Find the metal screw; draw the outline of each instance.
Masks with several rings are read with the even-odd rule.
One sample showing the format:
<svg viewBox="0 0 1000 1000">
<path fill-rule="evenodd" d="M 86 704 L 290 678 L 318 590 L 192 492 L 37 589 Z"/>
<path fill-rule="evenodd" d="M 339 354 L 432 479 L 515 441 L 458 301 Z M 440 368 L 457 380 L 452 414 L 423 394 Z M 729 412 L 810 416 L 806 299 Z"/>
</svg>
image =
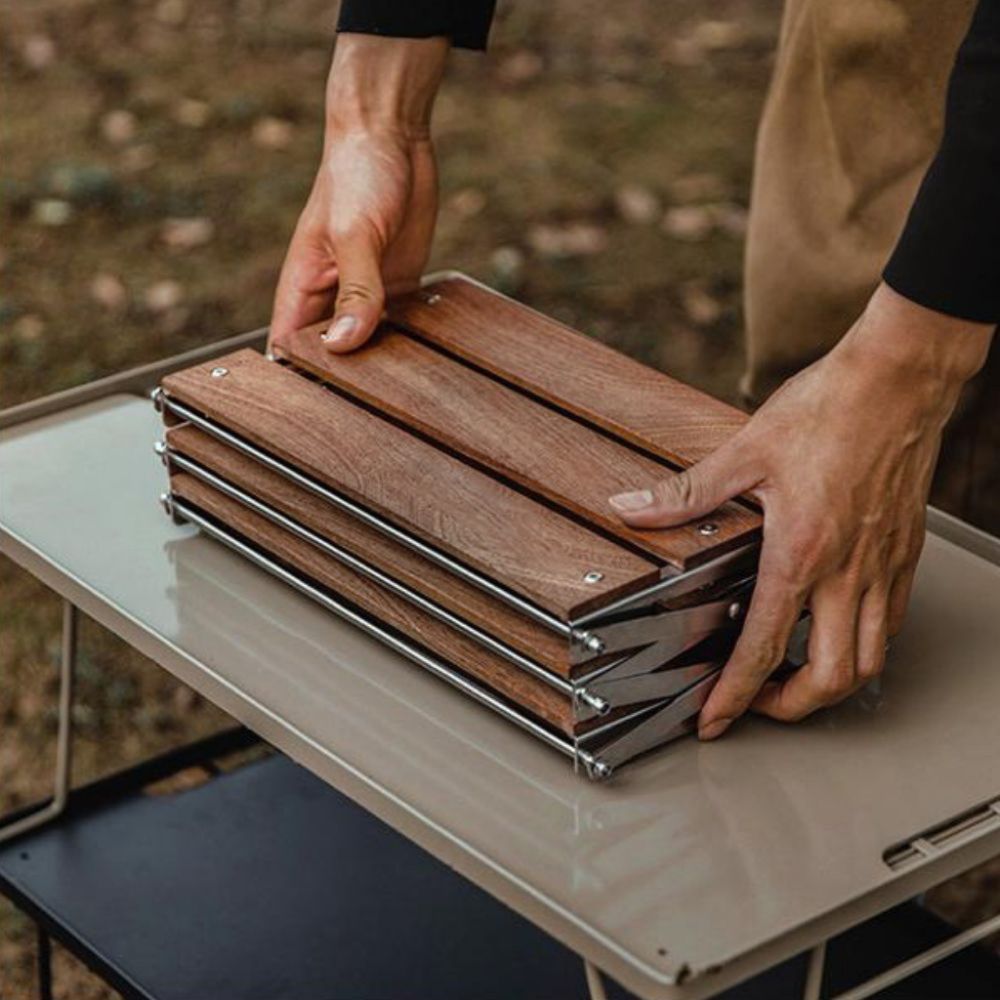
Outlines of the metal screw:
<svg viewBox="0 0 1000 1000">
<path fill-rule="evenodd" d="M 713 522 L 704 522 L 698 526 L 699 533 L 704 536 L 710 536 L 716 534 L 718 531 L 718 525 Z"/>
<path fill-rule="evenodd" d="M 739 619 L 743 612 L 743 607 L 741 603 L 737 601 L 733 601 L 729 606 L 727 610 L 728 619 L 735 621 Z"/>
<path fill-rule="evenodd" d="M 591 767 L 592 776 L 597 780 L 602 781 L 606 780 L 611 777 L 613 771 L 613 767 L 605 761 L 599 759 L 594 761 Z"/>
<path fill-rule="evenodd" d="M 430 293 L 424 296 L 424 301 L 429 305 L 434 305 L 438 303 L 441 299 L 441 295 L 437 293 Z"/>
<path fill-rule="evenodd" d="M 210 377 L 217 379 L 225 377 L 229 374 L 229 370 L 224 367 L 220 366 L 212 369 L 210 373 Z"/>
<path fill-rule="evenodd" d="M 590 584 L 594 584 L 598 583 L 604 579 L 604 574 L 598 571 L 593 570 L 586 573 L 583 578 L 585 583 Z"/>
</svg>

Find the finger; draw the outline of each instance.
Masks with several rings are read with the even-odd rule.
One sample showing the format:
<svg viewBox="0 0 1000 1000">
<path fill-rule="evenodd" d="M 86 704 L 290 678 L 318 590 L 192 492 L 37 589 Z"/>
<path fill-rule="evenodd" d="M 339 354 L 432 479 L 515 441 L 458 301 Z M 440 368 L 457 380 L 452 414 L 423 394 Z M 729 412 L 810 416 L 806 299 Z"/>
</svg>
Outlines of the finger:
<svg viewBox="0 0 1000 1000">
<path fill-rule="evenodd" d="M 752 452 L 738 435 L 700 462 L 650 488 L 616 495 L 609 499 L 610 505 L 624 522 L 634 527 L 651 528 L 678 525 L 708 513 L 730 499 L 756 485 L 762 474 Z"/>
<path fill-rule="evenodd" d="M 894 636 L 898 634 L 903 625 L 925 537 L 924 527 L 922 522 L 916 529 L 903 566 L 898 570 L 890 590 L 888 604 L 888 636 Z"/>
<path fill-rule="evenodd" d="M 328 350 L 338 353 L 354 350 L 368 340 L 378 324 L 384 305 L 385 294 L 381 270 L 382 250 L 373 230 L 367 227 L 358 227 L 337 240 L 335 248 L 338 262 L 338 283 L 334 319 L 322 339 Z"/>
<path fill-rule="evenodd" d="M 782 683 L 768 686 L 754 701 L 753 710 L 783 721 L 798 721 L 821 707 L 836 703 L 854 691 L 857 680 L 855 665 L 858 649 L 858 623 L 861 594 L 856 582 L 844 574 L 837 574 L 820 582 L 814 589 L 810 599 L 812 621 L 809 639 L 807 663 Z"/>
<path fill-rule="evenodd" d="M 857 683 L 854 687 L 860 687 L 879 675 L 882 671 L 885 663 L 888 639 L 889 611 L 889 585 L 884 579 L 869 587 L 862 597 L 858 618 L 856 666 Z"/>
<path fill-rule="evenodd" d="M 758 578 L 744 627 L 735 647 L 699 717 L 699 738 L 707 740 L 719 737 L 736 718 L 745 712 L 770 674 L 783 660 L 791 632 L 797 621 L 806 597 L 806 589 L 777 570 L 774 556 L 770 554 L 765 543 Z"/>
<path fill-rule="evenodd" d="M 280 273 L 273 305 L 268 340 L 268 350 L 284 345 L 296 330 L 317 322 L 330 314 L 335 298 L 334 289 L 337 279 L 337 271 L 331 247 L 325 246 L 297 232 L 292 240 Z"/>
</svg>

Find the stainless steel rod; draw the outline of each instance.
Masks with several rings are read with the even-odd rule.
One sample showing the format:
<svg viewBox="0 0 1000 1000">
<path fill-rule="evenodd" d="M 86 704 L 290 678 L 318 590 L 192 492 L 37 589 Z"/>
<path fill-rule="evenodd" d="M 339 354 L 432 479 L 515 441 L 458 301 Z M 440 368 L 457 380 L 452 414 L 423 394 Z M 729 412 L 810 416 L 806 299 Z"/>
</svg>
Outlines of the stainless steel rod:
<svg viewBox="0 0 1000 1000">
<path fill-rule="evenodd" d="M 567 696 L 572 697 L 575 691 L 574 685 L 498 639 L 346 550 L 223 478 L 201 464 L 177 452 L 168 449 L 167 458 L 175 465 L 279 526 L 318 548 L 336 560 L 418 607 Z"/>
<path fill-rule="evenodd" d="M 321 590 L 303 576 L 280 565 L 265 554 L 216 525 L 196 509 L 175 495 L 171 499 L 175 513 L 197 526 L 211 537 L 221 542 L 330 611 L 359 628 L 499 715 L 571 759 L 579 759 L 588 767 L 588 771 L 600 775 L 603 771 L 599 758 L 589 752 L 578 750 L 573 741 L 552 731 L 513 708 L 499 697 L 471 680 L 443 661 L 436 658 Z"/>
<path fill-rule="evenodd" d="M 321 483 L 164 393 L 161 397 L 162 403 L 167 410 L 280 474 L 393 539 L 450 571 L 561 635 L 570 636 L 572 630 L 568 624 L 485 576 Z"/>
</svg>

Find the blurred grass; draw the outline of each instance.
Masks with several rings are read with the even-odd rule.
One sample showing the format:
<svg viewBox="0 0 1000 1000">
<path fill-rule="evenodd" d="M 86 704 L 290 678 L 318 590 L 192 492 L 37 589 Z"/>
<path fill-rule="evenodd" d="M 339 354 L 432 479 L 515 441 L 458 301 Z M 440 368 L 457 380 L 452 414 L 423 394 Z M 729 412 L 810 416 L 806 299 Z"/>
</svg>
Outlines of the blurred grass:
<svg viewBox="0 0 1000 1000">
<path fill-rule="evenodd" d="M 310 185 L 321 143 L 324 87 L 336 14 L 323 0 L 0 0 L 0 77 L 4 106 L 0 122 L 0 401 L 6 406 L 265 324 L 284 248 Z M 694 384 L 734 401 L 741 362 L 739 299 L 742 239 L 755 127 L 770 68 L 780 0 L 618 0 L 612 14 L 603 0 L 502 3 L 489 55 L 455 53 L 435 121 L 444 197 L 432 267 L 457 267 Z M 92 623 L 85 624 L 81 642 L 77 774 L 83 780 L 219 727 L 221 714 Z M 40 796 L 50 779 L 59 601 L 4 559 L 0 563 L 0 809 Z M 31 995 L 34 938 L 27 923 L 0 904 L 0 994 L 7 1000 Z M 109 995 L 61 952 L 56 973 L 60 994 L 82 1000 Z M 954 889 L 951 912 L 971 912 L 996 899 L 996 883 L 978 889 Z M 169 235 L 167 220 L 187 220 L 186 236 Z"/>
</svg>

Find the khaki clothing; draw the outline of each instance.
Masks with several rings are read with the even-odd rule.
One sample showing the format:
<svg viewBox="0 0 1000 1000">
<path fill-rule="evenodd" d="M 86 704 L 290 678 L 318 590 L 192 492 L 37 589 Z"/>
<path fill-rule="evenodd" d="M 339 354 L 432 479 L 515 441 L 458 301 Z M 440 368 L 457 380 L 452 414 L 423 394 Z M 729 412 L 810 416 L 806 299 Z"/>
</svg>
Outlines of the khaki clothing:
<svg viewBox="0 0 1000 1000">
<path fill-rule="evenodd" d="M 922 177 L 939 144 L 949 75 L 976 2 L 967 0 L 786 0 L 775 70 L 758 133 L 746 258 L 745 300 L 747 368 L 742 387 L 750 403 L 759 403 L 789 376 L 826 352 L 851 326 L 880 280 L 881 272 L 899 236 Z M 944 442 L 933 502 L 1000 534 L 1000 362 L 995 349 L 986 369 L 967 393 Z"/>
</svg>

